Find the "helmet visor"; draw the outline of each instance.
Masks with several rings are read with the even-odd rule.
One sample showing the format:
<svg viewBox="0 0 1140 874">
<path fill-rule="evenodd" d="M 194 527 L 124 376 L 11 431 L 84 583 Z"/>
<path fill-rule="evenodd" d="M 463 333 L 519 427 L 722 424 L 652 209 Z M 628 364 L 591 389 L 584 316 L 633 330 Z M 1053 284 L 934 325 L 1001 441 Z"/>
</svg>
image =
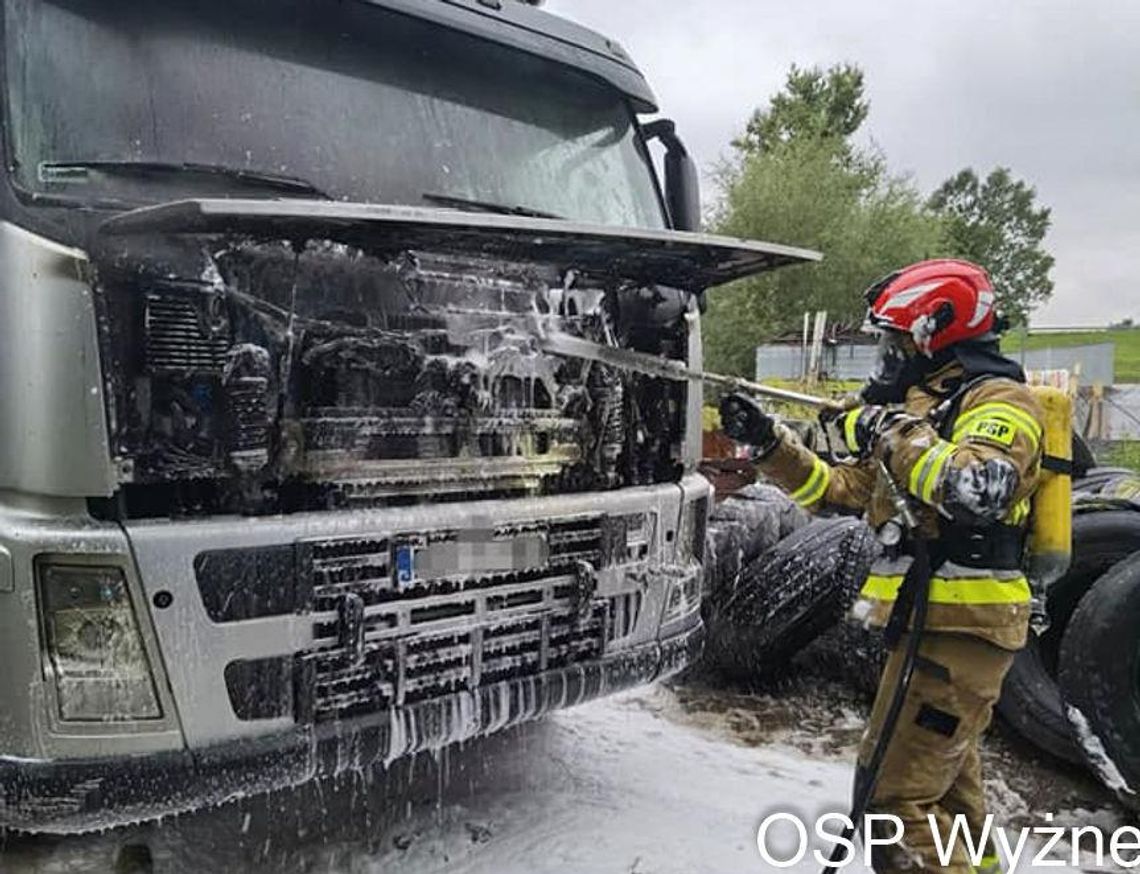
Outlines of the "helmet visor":
<svg viewBox="0 0 1140 874">
<path fill-rule="evenodd" d="M 885 377 L 903 368 L 914 359 L 918 353 L 912 338 L 908 335 L 900 332 L 887 330 L 879 330 L 872 378 L 880 378 Z"/>
<path fill-rule="evenodd" d="M 901 332 L 880 329 L 872 373 L 863 392 L 864 399 L 871 403 L 899 403 L 905 400 L 906 389 L 915 383 L 917 350 L 911 337 Z"/>
</svg>

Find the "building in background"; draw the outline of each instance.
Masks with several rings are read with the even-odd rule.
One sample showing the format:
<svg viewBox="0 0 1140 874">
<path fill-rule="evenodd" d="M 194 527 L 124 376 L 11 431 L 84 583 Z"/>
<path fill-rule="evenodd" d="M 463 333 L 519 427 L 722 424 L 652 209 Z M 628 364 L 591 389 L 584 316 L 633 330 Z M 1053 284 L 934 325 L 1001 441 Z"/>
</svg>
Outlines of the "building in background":
<svg viewBox="0 0 1140 874">
<path fill-rule="evenodd" d="M 1082 386 L 1100 385 L 1109 387 L 1115 383 L 1115 344 L 1109 342 L 1081 346 L 1049 348 L 1016 352 L 1010 355 L 1029 371 L 1066 371 Z M 827 380 L 860 381 L 866 378 L 875 361 L 875 343 L 868 335 L 842 328 L 824 339 L 819 368 L 819 378 Z M 803 379 L 806 375 L 808 355 L 803 343 L 798 338 L 778 341 L 756 347 L 755 357 L 756 379 Z"/>
<path fill-rule="evenodd" d="M 820 348 L 815 377 L 824 380 L 858 381 L 865 379 L 874 363 L 876 346 L 874 337 L 854 326 L 838 324 L 827 327 Z M 811 338 L 805 340 L 809 333 L 806 329 L 803 336 L 793 333 L 782 336 L 771 343 L 756 347 L 756 377 L 759 381 L 775 379 L 804 380 L 808 378 L 811 365 Z"/>
<path fill-rule="evenodd" d="M 1116 343 L 1105 342 L 1076 346 L 1061 346 L 1011 352 L 1010 357 L 1022 364 L 1033 382 L 1072 390 L 1074 394 L 1074 425 L 1078 431 L 1093 441 L 1140 440 L 1140 385 L 1116 383 Z M 816 359 L 818 369 L 814 377 L 823 380 L 859 382 L 865 379 L 874 365 L 876 348 L 872 337 L 848 326 L 837 325 L 827 330 Z M 755 348 L 755 376 L 758 381 L 785 380 L 808 380 L 812 357 L 809 345 L 801 337 L 791 334 Z"/>
</svg>

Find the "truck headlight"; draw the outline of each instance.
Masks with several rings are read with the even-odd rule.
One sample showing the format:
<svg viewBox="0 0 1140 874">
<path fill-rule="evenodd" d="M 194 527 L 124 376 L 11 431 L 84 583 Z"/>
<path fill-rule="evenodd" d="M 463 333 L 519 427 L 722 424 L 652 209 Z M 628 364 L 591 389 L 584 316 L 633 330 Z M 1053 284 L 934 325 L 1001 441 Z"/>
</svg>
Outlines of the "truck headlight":
<svg viewBox="0 0 1140 874">
<path fill-rule="evenodd" d="M 673 568 L 666 594 L 666 602 L 662 619 L 662 623 L 670 623 L 700 610 L 702 595 L 702 576 L 697 568 Z"/>
<path fill-rule="evenodd" d="M 65 721 L 125 721 L 162 718 L 151 671 L 122 570 L 112 566 L 82 565 L 47 562 L 39 565 L 40 602 L 43 613 L 46 654 L 55 683 L 60 718 Z"/>
<path fill-rule="evenodd" d="M 708 498 L 702 498 L 683 505 L 677 539 L 677 556 L 679 561 L 684 562 L 694 560 L 699 562 L 703 560 L 704 543 L 709 511 Z"/>
</svg>

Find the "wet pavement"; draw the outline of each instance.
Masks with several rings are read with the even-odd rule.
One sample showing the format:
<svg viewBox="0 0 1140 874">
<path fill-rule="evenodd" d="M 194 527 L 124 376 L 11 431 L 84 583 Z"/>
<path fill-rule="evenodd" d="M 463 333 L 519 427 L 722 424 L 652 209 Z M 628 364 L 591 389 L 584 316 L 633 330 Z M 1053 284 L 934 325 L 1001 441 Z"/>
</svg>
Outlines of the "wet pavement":
<svg viewBox="0 0 1140 874">
<path fill-rule="evenodd" d="M 71 838 L 7 837 L 0 852 L 0 870 L 7 874 L 101 874 L 271 872 L 282 874 L 377 874 L 395 869 L 411 872 L 613 872 L 633 874 L 764 870 L 755 845 L 756 828 L 764 815 L 778 809 L 808 813 L 843 809 L 866 703 L 840 683 L 802 677 L 765 693 L 734 692 L 690 684 L 651 688 L 592 703 L 465 746 L 395 764 L 388 773 L 354 773 L 292 791 L 237 801 L 219 808 L 143 826 Z M 1063 821 L 1112 827 L 1125 819 L 1108 794 L 1084 774 L 1023 752 L 1023 747 L 998 730 L 987 742 L 988 789 L 995 814 L 1010 825 L 1030 825 L 1047 810 Z"/>
</svg>

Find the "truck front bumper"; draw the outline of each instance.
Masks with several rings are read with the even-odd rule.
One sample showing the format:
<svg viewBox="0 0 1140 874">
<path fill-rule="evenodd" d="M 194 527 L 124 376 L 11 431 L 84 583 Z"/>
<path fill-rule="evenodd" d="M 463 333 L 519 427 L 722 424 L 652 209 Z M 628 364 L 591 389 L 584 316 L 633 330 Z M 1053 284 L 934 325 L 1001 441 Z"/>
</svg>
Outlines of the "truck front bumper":
<svg viewBox="0 0 1140 874">
<path fill-rule="evenodd" d="M 682 667 L 700 644 L 701 553 L 710 487 L 695 475 L 681 482 L 614 492 L 245 519 L 213 518 L 114 523 L 36 513 L 0 512 L 11 536 L 0 540 L 12 557 L 13 585 L 0 588 L 0 627 L 10 670 L 0 674 L 0 798 L 0 828 L 67 833 L 135 822 L 305 782 L 317 776 L 382 764 L 419 750 L 438 748 L 674 672 Z M 42 636 L 35 567 L 44 560 L 74 568 L 114 566 L 123 573 L 160 704 L 160 717 L 108 721 L 67 719 Z"/>
<path fill-rule="evenodd" d="M 44 833 L 67 834 L 124 825 L 224 803 L 238 798 L 297 785 L 313 779 L 385 764 L 401 756 L 492 733 L 547 713 L 674 674 L 699 656 L 705 634 L 698 613 L 693 613 L 685 627 L 654 643 L 641 645 L 594 661 L 410 705 L 384 714 L 301 727 L 263 737 L 237 739 L 206 748 L 97 759 L 41 760 L 0 757 L 0 828 Z"/>
</svg>

